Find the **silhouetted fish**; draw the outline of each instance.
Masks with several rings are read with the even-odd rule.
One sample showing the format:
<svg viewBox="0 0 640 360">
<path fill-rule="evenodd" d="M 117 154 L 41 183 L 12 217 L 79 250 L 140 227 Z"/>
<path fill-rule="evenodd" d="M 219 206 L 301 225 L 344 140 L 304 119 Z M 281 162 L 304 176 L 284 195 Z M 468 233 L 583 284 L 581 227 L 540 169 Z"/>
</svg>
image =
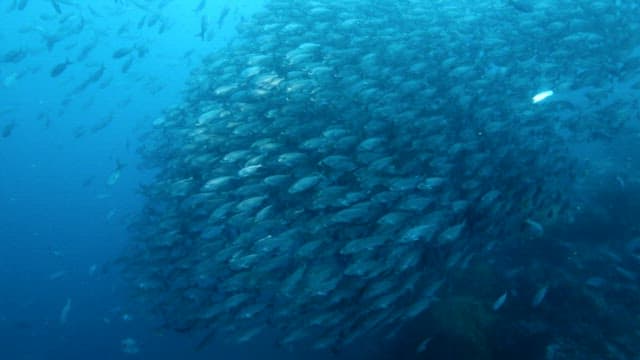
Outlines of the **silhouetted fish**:
<svg viewBox="0 0 640 360">
<path fill-rule="evenodd" d="M 56 77 L 63 73 L 71 62 L 68 58 L 66 61 L 57 65 L 53 67 L 50 73 L 51 78 L 52 77 Z"/>
<path fill-rule="evenodd" d="M 16 123 L 14 122 L 10 122 L 3 127 L 2 132 L 2 137 L 5 138 L 9 137 L 12 133 L 16 125 Z"/>
</svg>

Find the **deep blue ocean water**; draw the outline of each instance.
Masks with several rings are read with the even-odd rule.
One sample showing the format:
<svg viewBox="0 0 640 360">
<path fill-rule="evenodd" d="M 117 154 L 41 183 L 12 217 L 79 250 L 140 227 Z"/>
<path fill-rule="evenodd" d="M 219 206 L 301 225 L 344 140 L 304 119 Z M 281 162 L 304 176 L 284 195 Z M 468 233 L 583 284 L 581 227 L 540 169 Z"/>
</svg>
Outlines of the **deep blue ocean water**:
<svg viewBox="0 0 640 360">
<path fill-rule="evenodd" d="M 86 4 L 82 2 L 60 2 L 62 14 L 57 14 L 49 1 L 29 1 L 23 10 L 12 9 L 13 0 L 0 3 L 0 56 L 12 51 L 24 51 L 24 59 L 0 62 L 0 129 L 7 131 L 0 141 L 0 359 L 224 359 L 250 359 L 263 358 L 298 359 L 301 355 L 275 347 L 269 335 L 250 347 L 215 342 L 203 350 L 195 350 L 201 336 L 178 334 L 165 329 L 129 298 L 116 261 L 128 242 L 127 226 L 143 205 L 138 187 L 149 180 L 150 174 L 142 168 L 138 152 L 142 135 L 166 108 L 181 101 L 189 73 L 198 65 L 204 56 L 232 41 L 235 36 L 235 26 L 261 7 L 260 1 L 208 1 L 205 10 L 210 16 L 207 39 L 200 39 L 201 13 L 192 11 L 201 1 L 172 1 L 161 10 L 161 22 L 166 20 L 167 30 L 158 34 L 159 25 L 137 27 L 140 20 L 151 15 L 134 4 L 102 0 Z M 611 189 L 605 210 L 634 219 L 635 204 L 621 204 L 620 199 L 636 199 L 632 182 L 624 176 L 640 164 L 637 157 L 637 137 L 629 136 L 614 149 L 577 149 L 614 169 L 593 184 Z M 135 55 L 130 70 L 121 70 L 127 58 L 113 58 L 114 51 L 128 47 L 145 48 L 148 52 L 143 56 Z M 366 341 L 336 356 L 343 358 L 360 358 L 381 349 Z M 99 80 L 82 91 L 74 93 L 75 88 L 102 67 L 106 68 Z M 58 31 L 60 39 L 48 50 L 42 34 L 54 34 Z M 52 68 L 68 59 L 72 63 L 58 76 L 51 76 Z M 131 339 L 139 349 L 136 354 L 126 353 L 122 341 Z M 83 47 L 92 42 L 95 46 L 84 60 L 76 60 Z M 331 357 L 326 351 L 303 355 L 307 359 Z M 225 6 L 230 8 L 229 14 L 218 28 L 218 17 Z M 603 221 L 608 226 L 626 227 L 628 222 Z M 630 236 L 628 231 L 614 232 L 604 229 L 601 233 Z M 112 180 L 119 163 L 123 165 L 119 178 Z M 104 128 L 98 128 L 107 118 L 113 118 Z M 594 268 L 596 274 L 608 271 Z"/>
</svg>

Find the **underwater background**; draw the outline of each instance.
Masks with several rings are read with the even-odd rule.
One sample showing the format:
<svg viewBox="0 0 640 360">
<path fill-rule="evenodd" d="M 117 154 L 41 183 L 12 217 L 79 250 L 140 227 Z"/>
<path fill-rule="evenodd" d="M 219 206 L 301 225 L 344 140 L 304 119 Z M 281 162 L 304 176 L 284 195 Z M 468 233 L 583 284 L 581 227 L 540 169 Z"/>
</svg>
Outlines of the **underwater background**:
<svg viewBox="0 0 640 360">
<path fill-rule="evenodd" d="M 0 5 L 0 353 L 1 359 L 259 359 L 637 359 L 640 355 L 640 163 L 639 155 L 640 3 L 633 1 L 332 1 L 99 0 L 89 3 L 69 0 L 4 0 Z"/>
</svg>

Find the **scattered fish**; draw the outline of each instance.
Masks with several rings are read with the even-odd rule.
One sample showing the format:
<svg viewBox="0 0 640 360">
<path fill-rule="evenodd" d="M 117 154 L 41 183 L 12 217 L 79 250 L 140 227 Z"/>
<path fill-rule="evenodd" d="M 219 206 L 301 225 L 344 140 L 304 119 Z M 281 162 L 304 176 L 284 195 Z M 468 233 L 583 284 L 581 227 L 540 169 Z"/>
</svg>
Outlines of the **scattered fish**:
<svg viewBox="0 0 640 360">
<path fill-rule="evenodd" d="M 138 343 L 132 338 L 126 338 L 121 341 L 121 349 L 123 353 L 133 355 L 133 354 L 137 354 L 141 351 L 140 350 Z"/>
<path fill-rule="evenodd" d="M 208 27 L 208 18 L 206 15 L 202 15 L 201 17 L 200 26 L 200 32 L 195 36 L 200 37 L 204 42 Z"/>
<path fill-rule="evenodd" d="M 61 14 L 62 14 L 62 11 L 60 5 L 57 0 L 50 0 L 52 6 L 56 12 L 56 13 Z"/>
<path fill-rule="evenodd" d="M 224 6 L 219 15 L 217 25 L 218 23 L 218 28 L 220 29 L 224 23 L 224 22 L 230 11 L 230 9 L 228 6 Z"/>
<path fill-rule="evenodd" d="M 107 185 L 111 186 L 115 185 L 118 181 L 120 179 L 122 170 L 126 165 L 123 164 L 116 160 L 116 166 L 112 173 L 109 176 L 107 180 Z"/>
<path fill-rule="evenodd" d="M 545 297 L 547 293 L 548 289 L 548 285 L 545 285 L 537 291 L 533 298 L 531 304 L 533 308 L 537 307 L 541 304 Z"/>
<path fill-rule="evenodd" d="M 196 7 L 192 10 L 197 13 L 201 11 L 205 8 L 206 4 L 206 0 L 200 0 L 200 1 Z"/>
<path fill-rule="evenodd" d="M 13 132 L 16 126 L 16 123 L 12 121 L 4 126 L 1 133 L 3 138 L 6 138 L 10 136 Z"/>
<path fill-rule="evenodd" d="M 105 71 L 106 67 L 102 64 L 97 70 L 93 72 L 90 76 L 75 89 L 74 92 L 78 92 L 83 90 L 88 86 L 99 81 L 102 77 Z"/>
<path fill-rule="evenodd" d="M 88 272 L 89 276 L 93 276 L 96 272 L 98 268 L 97 264 L 92 264 L 90 267 Z"/>
<path fill-rule="evenodd" d="M 50 74 L 51 77 L 56 77 L 62 74 L 72 62 L 68 59 L 64 62 L 58 64 L 51 69 Z"/>
<path fill-rule="evenodd" d="M 535 104 L 540 102 L 554 95 L 554 91 L 550 90 L 546 90 L 548 91 L 543 91 L 537 94 L 532 97 L 532 102 Z"/>
<path fill-rule="evenodd" d="M 28 3 L 28 0 L 18 0 L 17 10 L 23 10 L 27 7 Z"/>
<path fill-rule="evenodd" d="M 498 311 L 505 303 L 507 299 L 508 294 L 506 291 L 498 298 L 497 298 L 492 307 L 493 311 Z"/>
<path fill-rule="evenodd" d="M 7 63 L 18 63 L 20 62 L 27 57 L 28 53 L 25 49 L 13 49 L 15 50 L 10 50 L 3 54 L 0 60 L 0 62 Z"/>
<path fill-rule="evenodd" d="M 132 53 L 135 49 L 135 47 L 121 47 L 123 48 L 116 49 L 112 54 L 112 58 L 115 59 L 119 59 L 124 57 Z"/>
<path fill-rule="evenodd" d="M 56 280 L 62 278 L 67 272 L 63 270 L 61 271 L 60 271 L 53 273 L 49 275 L 49 280 Z"/>
<path fill-rule="evenodd" d="M 521 12 L 527 13 L 531 13 L 535 10 L 532 4 L 529 3 L 529 0 L 508 0 L 508 3 L 515 9 Z"/>
<path fill-rule="evenodd" d="M 427 348 L 433 338 L 429 337 L 425 339 L 418 345 L 418 346 L 416 350 L 417 353 L 421 353 L 427 350 Z"/>
<path fill-rule="evenodd" d="M 71 309 L 71 300 L 69 297 L 66 302 L 60 313 L 59 320 L 60 324 L 63 325 L 67 323 L 69 313 Z"/>
<path fill-rule="evenodd" d="M 530 219 L 526 219 L 525 222 L 528 226 L 532 233 L 537 237 L 542 237 L 544 234 L 544 228 L 540 223 Z"/>
</svg>

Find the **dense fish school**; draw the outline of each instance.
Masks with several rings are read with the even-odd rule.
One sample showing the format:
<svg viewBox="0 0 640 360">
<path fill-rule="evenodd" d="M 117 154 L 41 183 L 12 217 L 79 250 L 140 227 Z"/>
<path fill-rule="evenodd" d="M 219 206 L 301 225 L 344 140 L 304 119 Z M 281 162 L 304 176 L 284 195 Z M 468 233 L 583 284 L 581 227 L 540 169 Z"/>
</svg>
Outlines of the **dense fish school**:
<svg viewBox="0 0 640 360">
<path fill-rule="evenodd" d="M 309 341 L 315 349 L 338 349 L 366 335 L 394 332 L 429 308 L 448 286 L 448 278 L 479 261 L 487 261 L 501 244 L 541 237 L 545 228 L 571 221 L 576 207 L 573 186 L 584 165 L 573 156 L 567 140 L 613 137 L 638 113 L 632 106 L 604 88 L 612 82 L 627 83 L 640 64 L 640 52 L 628 59 L 640 35 L 639 8 L 635 2 L 589 1 L 297 1 L 271 0 L 262 11 L 240 25 L 238 41 L 209 57 L 190 79 L 184 102 L 167 110 L 150 131 L 141 150 L 147 166 L 156 171 L 154 180 L 142 188 L 147 204 L 131 229 L 135 240 L 124 259 L 126 272 L 139 298 L 162 317 L 166 326 L 181 331 L 224 334 L 224 338 L 243 343 L 264 332 L 276 332 L 279 344 L 287 347 Z M 540 285 L 532 306 L 540 306 L 547 292 L 547 285 Z M 496 311 L 510 302 L 506 294 L 493 305 Z"/>
</svg>

